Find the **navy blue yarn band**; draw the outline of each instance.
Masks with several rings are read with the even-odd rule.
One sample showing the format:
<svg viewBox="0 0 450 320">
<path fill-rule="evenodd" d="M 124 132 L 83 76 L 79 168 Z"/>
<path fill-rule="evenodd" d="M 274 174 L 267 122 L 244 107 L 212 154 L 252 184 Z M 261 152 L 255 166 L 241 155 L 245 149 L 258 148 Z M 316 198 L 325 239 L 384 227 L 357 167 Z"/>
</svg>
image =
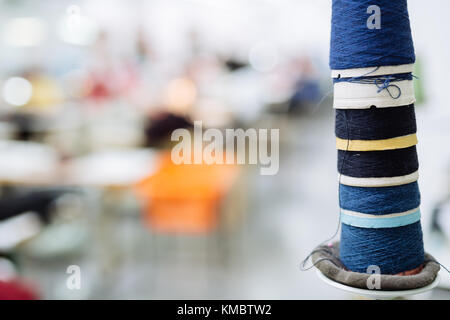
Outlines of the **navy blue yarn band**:
<svg viewBox="0 0 450 320">
<path fill-rule="evenodd" d="M 339 173 L 348 176 L 362 178 L 370 178 L 393 177 L 408 175 L 417 171 L 419 167 L 416 146 L 413 146 L 408 148 L 380 151 L 373 151 L 365 152 L 338 150 L 338 163 L 337 165 Z"/>
<path fill-rule="evenodd" d="M 332 23 L 330 47 L 330 69 L 343 69 L 398 65 L 414 63 L 415 57 L 406 0 L 332 0 Z M 371 14 L 366 12 L 370 5 L 377 5 L 381 10 L 380 22 L 380 29 L 369 29 L 366 24 Z"/>
<path fill-rule="evenodd" d="M 406 106 L 387 108 L 353 109 L 335 109 L 335 133 L 338 138 L 353 140 L 379 140 L 392 138 L 416 133 L 417 129 L 414 105 L 413 104 Z"/>
</svg>

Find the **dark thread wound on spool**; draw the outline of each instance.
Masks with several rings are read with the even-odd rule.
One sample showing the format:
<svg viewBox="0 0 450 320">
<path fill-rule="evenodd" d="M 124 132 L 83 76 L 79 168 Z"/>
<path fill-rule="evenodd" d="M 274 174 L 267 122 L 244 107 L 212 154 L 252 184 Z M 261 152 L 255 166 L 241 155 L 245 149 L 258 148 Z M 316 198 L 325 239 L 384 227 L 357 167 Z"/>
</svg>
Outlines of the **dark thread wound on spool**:
<svg viewBox="0 0 450 320">
<path fill-rule="evenodd" d="M 370 229 L 351 226 L 342 223 L 342 229 L 340 247 L 340 259 L 347 269 L 357 272 L 365 273 L 370 265 L 374 265 L 379 267 L 382 274 L 396 274 L 405 271 L 414 269 L 420 266 L 424 261 L 424 255 L 422 229 L 419 221 L 412 224 L 395 228 L 390 228 Z"/>
<path fill-rule="evenodd" d="M 380 85 L 386 82 L 390 83 L 391 82 L 395 82 L 408 80 L 412 80 L 414 76 L 410 72 L 406 73 L 393 74 L 387 75 L 379 75 L 371 76 L 370 74 L 378 70 L 379 66 L 373 69 L 375 70 L 370 71 L 364 75 L 360 76 L 350 77 L 343 77 L 339 76 L 333 79 L 333 83 L 339 83 L 344 82 L 364 84 L 369 84 Z"/>
<path fill-rule="evenodd" d="M 386 187 L 371 187 L 371 188 L 340 185 L 340 193 L 339 195 L 341 208 L 346 210 L 368 214 L 381 215 L 406 212 L 407 211 L 412 210 L 420 206 L 420 192 L 417 182 L 413 182 L 405 185 Z"/>
<path fill-rule="evenodd" d="M 335 133 L 338 138 L 353 140 L 379 140 L 392 138 L 416 133 L 417 129 L 414 104 L 396 107 L 386 108 L 354 109 L 335 109 Z"/>
<path fill-rule="evenodd" d="M 360 178 L 370 178 L 393 177 L 402 176 L 414 173 L 418 170 L 419 166 L 416 146 L 407 148 L 381 151 L 371 151 L 365 152 L 338 150 L 338 163 L 337 165 L 339 173 L 348 176 Z"/>
</svg>

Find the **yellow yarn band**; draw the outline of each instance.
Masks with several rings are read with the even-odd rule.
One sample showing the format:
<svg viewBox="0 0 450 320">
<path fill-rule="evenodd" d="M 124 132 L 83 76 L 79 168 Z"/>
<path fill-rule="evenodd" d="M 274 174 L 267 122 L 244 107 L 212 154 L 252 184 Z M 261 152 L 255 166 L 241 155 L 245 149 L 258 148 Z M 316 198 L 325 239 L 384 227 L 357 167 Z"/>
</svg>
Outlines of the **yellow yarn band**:
<svg viewBox="0 0 450 320">
<path fill-rule="evenodd" d="M 417 144 L 418 142 L 416 134 L 409 134 L 411 135 L 402 136 L 388 139 L 378 140 L 348 140 L 344 139 L 336 138 L 336 145 L 337 149 L 341 150 L 356 151 L 367 151 L 388 150 L 405 148 L 413 146 Z"/>
</svg>

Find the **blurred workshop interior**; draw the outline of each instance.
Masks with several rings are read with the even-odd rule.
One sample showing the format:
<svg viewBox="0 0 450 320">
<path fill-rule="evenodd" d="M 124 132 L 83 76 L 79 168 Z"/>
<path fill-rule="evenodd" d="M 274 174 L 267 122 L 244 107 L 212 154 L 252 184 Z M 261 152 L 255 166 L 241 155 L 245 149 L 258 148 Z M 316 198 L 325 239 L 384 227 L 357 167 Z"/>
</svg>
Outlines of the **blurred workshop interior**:
<svg viewBox="0 0 450 320">
<path fill-rule="evenodd" d="M 328 64 L 331 0 L 93 0 L 0 0 L 0 299 L 347 299 L 349 295 L 320 281 L 313 270 L 301 273 L 299 266 L 311 249 L 334 234 L 338 225 L 336 157 L 330 73 Z M 415 76 L 422 201 L 425 248 L 443 264 L 450 266 L 450 146 L 450 108 L 447 104 L 450 43 L 444 30 L 450 27 L 446 14 L 450 9 L 450 1 L 408 1 L 417 57 Z M 178 128 L 192 129 L 194 121 L 201 121 L 204 128 L 279 128 L 279 173 L 261 176 L 258 165 L 175 165 L 170 159 L 171 133 Z M 440 286 L 425 297 L 436 299 L 450 299 L 450 278 L 444 274 Z"/>
</svg>

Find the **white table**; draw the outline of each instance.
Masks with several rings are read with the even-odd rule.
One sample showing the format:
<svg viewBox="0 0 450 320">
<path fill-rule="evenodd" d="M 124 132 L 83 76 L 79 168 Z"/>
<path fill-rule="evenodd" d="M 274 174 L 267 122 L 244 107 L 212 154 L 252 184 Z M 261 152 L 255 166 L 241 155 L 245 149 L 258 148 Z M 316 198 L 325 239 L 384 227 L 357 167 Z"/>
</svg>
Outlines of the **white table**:
<svg viewBox="0 0 450 320">
<path fill-rule="evenodd" d="M 0 141 L 0 184 L 12 184 L 31 185 L 50 184 L 57 181 L 57 170 L 59 166 L 59 160 L 58 155 L 54 149 L 48 146 L 42 144 L 31 142 L 8 141 Z"/>
<path fill-rule="evenodd" d="M 109 188 L 110 187 L 121 187 L 125 188 L 130 187 L 142 179 L 154 173 L 156 169 L 157 155 L 155 151 L 150 149 L 128 149 L 120 150 L 109 150 L 101 151 L 71 160 L 65 167 L 65 177 L 66 183 L 81 186 L 88 186 Z"/>
</svg>

